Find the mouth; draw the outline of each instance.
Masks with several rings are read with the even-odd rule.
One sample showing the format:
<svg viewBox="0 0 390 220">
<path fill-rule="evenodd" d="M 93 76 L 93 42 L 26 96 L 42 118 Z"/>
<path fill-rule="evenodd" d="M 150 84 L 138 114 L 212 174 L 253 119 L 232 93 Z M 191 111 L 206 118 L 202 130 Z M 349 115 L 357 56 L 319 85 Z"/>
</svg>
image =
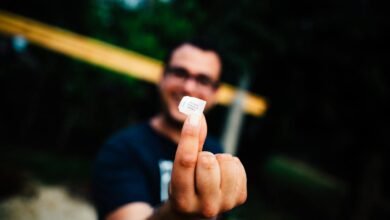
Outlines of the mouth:
<svg viewBox="0 0 390 220">
<path fill-rule="evenodd" d="M 177 105 L 178 106 L 181 100 L 185 95 L 183 94 L 175 94 L 173 95 L 172 96 L 173 100 L 176 106 Z"/>
</svg>

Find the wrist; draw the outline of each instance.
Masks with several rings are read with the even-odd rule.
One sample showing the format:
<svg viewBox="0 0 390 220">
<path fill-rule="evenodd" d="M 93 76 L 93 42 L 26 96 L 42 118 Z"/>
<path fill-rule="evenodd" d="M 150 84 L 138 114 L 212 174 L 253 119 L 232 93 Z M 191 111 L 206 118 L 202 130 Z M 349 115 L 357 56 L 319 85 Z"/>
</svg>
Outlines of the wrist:
<svg viewBox="0 0 390 220">
<path fill-rule="evenodd" d="M 206 218 L 202 218 L 193 214 L 180 213 L 180 212 L 173 208 L 171 203 L 168 200 L 160 206 L 154 209 L 153 215 L 147 220 L 164 220 L 168 219 L 173 220 L 206 220 Z M 209 218 L 212 219 L 217 219 L 215 218 Z"/>
<path fill-rule="evenodd" d="M 165 219 L 178 220 L 185 219 L 182 215 L 174 210 L 171 205 L 169 201 L 167 201 L 161 205 L 160 206 L 155 208 L 153 214 L 148 220 L 160 220 Z"/>
</svg>

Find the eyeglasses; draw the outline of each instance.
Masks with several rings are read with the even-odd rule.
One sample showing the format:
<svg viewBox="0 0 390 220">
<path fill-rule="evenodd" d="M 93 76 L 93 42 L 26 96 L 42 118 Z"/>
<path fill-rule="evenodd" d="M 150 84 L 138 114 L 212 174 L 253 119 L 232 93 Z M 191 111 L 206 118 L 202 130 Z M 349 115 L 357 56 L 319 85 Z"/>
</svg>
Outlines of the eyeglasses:
<svg viewBox="0 0 390 220">
<path fill-rule="evenodd" d="M 190 79 L 193 79 L 199 87 L 207 88 L 211 88 L 215 89 L 219 86 L 219 82 L 213 80 L 209 77 L 204 74 L 191 75 L 188 70 L 182 67 L 181 67 L 170 66 L 166 67 L 165 73 L 173 77 L 178 80 L 182 83 Z"/>
</svg>

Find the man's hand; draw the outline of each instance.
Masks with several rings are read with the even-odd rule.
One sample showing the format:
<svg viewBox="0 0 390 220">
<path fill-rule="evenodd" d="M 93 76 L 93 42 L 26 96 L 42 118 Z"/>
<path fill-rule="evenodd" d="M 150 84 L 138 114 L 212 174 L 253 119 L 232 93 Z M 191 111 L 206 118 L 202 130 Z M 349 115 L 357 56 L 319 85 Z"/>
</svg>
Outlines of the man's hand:
<svg viewBox="0 0 390 220">
<path fill-rule="evenodd" d="M 229 210 L 245 202 L 247 196 L 246 175 L 244 168 L 238 158 L 228 154 L 219 154 L 215 155 L 209 152 L 202 151 L 203 146 L 207 132 L 207 125 L 203 115 L 190 115 L 186 120 L 183 126 L 180 140 L 178 146 L 173 167 L 170 188 L 170 197 L 168 202 L 168 207 L 180 215 L 197 216 L 210 218 Z"/>
<path fill-rule="evenodd" d="M 227 211 L 245 202 L 247 195 L 246 180 L 246 176 L 244 168 L 238 158 L 227 154 L 219 154 L 215 155 L 209 152 L 202 152 L 203 146 L 207 132 L 207 126 L 204 115 L 187 118 L 183 126 L 180 140 L 178 146 L 173 167 L 170 188 L 169 190 L 170 194 L 169 200 L 153 211 L 153 208 L 148 204 L 144 202 L 136 202 L 125 205 L 111 213 L 107 218 L 109 220 L 142 220 L 147 219 L 151 220 L 168 219 L 173 220 L 207 218 L 212 218 L 223 212 Z"/>
</svg>

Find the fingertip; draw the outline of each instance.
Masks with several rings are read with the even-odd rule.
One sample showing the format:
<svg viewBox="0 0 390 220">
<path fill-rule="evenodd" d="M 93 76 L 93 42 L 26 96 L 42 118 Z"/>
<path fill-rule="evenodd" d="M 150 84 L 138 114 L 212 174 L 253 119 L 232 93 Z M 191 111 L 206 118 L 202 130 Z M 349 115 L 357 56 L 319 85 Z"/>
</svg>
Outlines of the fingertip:
<svg viewBox="0 0 390 220">
<path fill-rule="evenodd" d="M 188 119 L 188 121 L 189 125 L 195 128 L 199 127 L 203 124 L 202 123 L 203 118 L 202 120 L 203 115 L 199 114 L 191 114 L 187 117 Z"/>
</svg>

